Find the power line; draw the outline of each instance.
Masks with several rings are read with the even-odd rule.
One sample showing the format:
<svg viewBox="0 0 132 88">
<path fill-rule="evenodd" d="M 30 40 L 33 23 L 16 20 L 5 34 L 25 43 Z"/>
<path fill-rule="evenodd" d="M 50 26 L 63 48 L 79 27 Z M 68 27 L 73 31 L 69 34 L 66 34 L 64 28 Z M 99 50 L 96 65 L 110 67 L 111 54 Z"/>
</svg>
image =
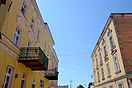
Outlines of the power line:
<svg viewBox="0 0 132 88">
<path fill-rule="evenodd" d="M 67 56 L 77 56 L 81 55 L 79 56 L 83 55 L 87 55 L 89 53 L 87 52 L 83 53 L 79 53 L 67 54 L 60 54 L 56 56 L 62 56 L 60 57 Z"/>
</svg>

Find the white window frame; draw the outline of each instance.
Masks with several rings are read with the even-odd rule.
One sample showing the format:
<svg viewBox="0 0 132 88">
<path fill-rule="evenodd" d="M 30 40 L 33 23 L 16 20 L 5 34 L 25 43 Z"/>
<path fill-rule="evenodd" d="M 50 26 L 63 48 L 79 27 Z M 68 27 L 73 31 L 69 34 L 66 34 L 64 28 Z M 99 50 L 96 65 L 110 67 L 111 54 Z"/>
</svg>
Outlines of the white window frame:
<svg viewBox="0 0 132 88">
<path fill-rule="evenodd" d="M 37 35 L 37 40 L 40 41 L 41 30 L 39 28 Z"/>
<path fill-rule="evenodd" d="M 14 71 L 12 67 L 7 66 L 6 71 L 4 82 L 2 88 L 10 88 L 11 87 L 13 75 Z M 9 70 L 10 68 L 11 72 L 9 74 Z M 8 80 L 10 81 L 7 81 L 7 79 L 8 77 L 9 79 Z M 7 84 L 7 82 L 8 82 L 8 83 Z M 6 85 L 7 85 L 7 86 L 6 87 Z"/>
<path fill-rule="evenodd" d="M 102 57 L 101 53 L 99 53 L 100 63 L 102 63 Z"/>
<path fill-rule="evenodd" d="M 113 54 L 113 58 L 115 71 L 117 74 L 120 70 L 120 68 L 118 58 L 116 54 L 114 56 Z"/>
<path fill-rule="evenodd" d="M 118 88 L 120 88 L 119 85 L 122 85 L 122 88 L 124 88 L 123 82 L 119 82 L 121 83 L 118 83 Z"/>
<path fill-rule="evenodd" d="M 30 26 L 33 31 L 34 29 L 35 22 L 33 18 L 32 18 Z"/>
<path fill-rule="evenodd" d="M 98 68 L 98 60 L 96 56 L 96 68 Z"/>
<path fill-rule="evenodd" d="M 22 5 L 21 9 L 21 13 L 22 13 L 24 17 L 26 17 L 27 11 L 27 5 L 25 0 L 24 3 Z M 22 8 L 24 11 L 25 12 L 22 12 Z"/>
<path fill-rule="evenodd" d="M 99 83 L 100 81 L 100 76 L 99 71 L 97 71 L 98 81 Z"/>
<path fill-rule="evenodd" d="M 21 82 L 21 88 L 26 88 L 26 82 L 27 74 L 25 73 L 23 73 Z M 23 81 L 24 83 L 23 85 L 22 83 Z"/>
<path fill-rule="evenodd" d="M 102 80 L 104 79 L 104 71 L 102 66 L 101 68 Z"/>
<path fill-rule="evenodd" d="M 33 78 L 33 83 L 31 85 L 32 87 L 30 88 L 36 88 L 35 78 L 34 80 Z"/>
<path fill-rule="evenodd" d="M 111 74 L 109 62 L 106 63 L 106 67 L 107 75 L 108 77 L 112 75 Z"/>
<path fill-rule="evenodd" d="M 107 56 L 107 50 L 106 45 L 103 46 L 104 56 Z"/>
<path fill-rule="evenodd" d="M 42 80 L 40 80 L 40 88 L 44 88 L 44 81 Z"/>
<path fill-rule="evenodd" d="M 17 46 L 19 46 L 20 43 L 21 33 L 20 29 L 17 27 L 15 32 L 14 37 L 13 43 Z"/>
<path fill-rule="evenodd" d="M 115 44 L 114 43 L 113 37 L 111 35 L 109 38 L 111 49 L 114 49 Z"/>
</svg>

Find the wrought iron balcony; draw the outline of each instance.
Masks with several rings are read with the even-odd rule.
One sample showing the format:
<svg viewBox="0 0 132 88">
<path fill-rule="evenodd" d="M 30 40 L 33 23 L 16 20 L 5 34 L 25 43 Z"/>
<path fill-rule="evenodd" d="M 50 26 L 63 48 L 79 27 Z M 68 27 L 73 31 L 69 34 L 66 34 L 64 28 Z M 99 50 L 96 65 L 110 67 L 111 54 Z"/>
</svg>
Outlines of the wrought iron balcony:
<svg viewBox="0 0 132 88">
<path fill-rule="evenodd" d="M 58 74 L 59 72 L 54 69 L 50 69 L 46 71 L 45 77 L 50 80 L 58 80 Z"/>
<path fill-rule="evenodd" d="M 40 47 L 22 47 L 20 50 L 20 55 L 18 61 L 18 62 L 22 63 L 27 67 L 28 67 L 32 70 L 36 70 L 34 71 L 39 70 L 47 70 L 48 66 L 48 58 L 47 57 L 41 49 Z"/>
</svg>

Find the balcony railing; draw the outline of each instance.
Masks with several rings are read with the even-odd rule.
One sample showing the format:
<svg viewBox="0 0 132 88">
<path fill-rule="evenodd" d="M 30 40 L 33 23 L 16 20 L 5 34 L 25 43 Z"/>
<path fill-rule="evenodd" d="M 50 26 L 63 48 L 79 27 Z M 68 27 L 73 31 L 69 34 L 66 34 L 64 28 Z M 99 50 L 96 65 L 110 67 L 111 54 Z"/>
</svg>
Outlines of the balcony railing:
<svg viewBox="0 0 132 88">
<path fill-rule="evenodd" d="M 50 80 L 58 80 L 58 74 L 59 72 L 54 69 L 50 69 L 46 71 L 45 77 Z"/>
<path fill-rule="evenodd" d="M 48 66 L 48 58 L 47 57 L 41 49 L 40 47 L 22 47 L 20 50 L 20 55 L 18 61 L 18 62 L 22 63 L 27 67 L 31 68 L 31 70 L 47 70 Z"/>
</svg>

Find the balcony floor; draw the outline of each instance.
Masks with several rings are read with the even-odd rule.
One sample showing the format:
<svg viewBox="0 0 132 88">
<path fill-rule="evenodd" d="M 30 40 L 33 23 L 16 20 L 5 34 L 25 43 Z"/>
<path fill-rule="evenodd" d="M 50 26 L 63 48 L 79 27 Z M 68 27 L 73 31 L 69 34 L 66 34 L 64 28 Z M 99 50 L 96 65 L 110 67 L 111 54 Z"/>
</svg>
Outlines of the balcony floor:
<svg viewBox="0 0 132 88">
<path fill-rule="evenodd" d="M 30 68 L 30 69 L 35 71 L 36 70 L 47 70 L 47 67 L 44 65 L 38 60 L 18 60 L 18 62 L 20 62 L 24 64 L 25 66 Z"/>
</svg>

